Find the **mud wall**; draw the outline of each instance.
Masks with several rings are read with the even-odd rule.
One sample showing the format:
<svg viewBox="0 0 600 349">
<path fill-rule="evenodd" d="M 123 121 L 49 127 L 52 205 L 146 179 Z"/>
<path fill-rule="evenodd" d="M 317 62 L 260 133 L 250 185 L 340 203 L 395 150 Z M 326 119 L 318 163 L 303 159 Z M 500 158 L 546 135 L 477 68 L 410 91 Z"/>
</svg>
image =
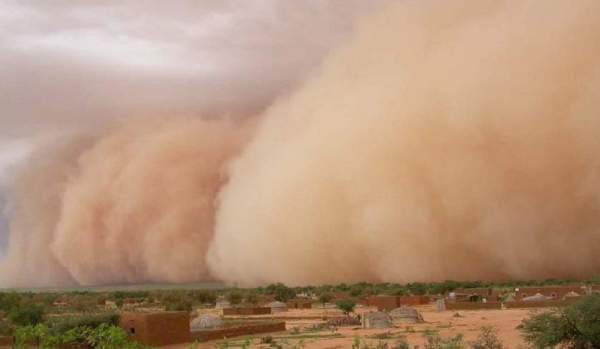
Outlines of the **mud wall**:
<svg viewBox="0 0 600 349">
<path fill-rule="evenodd" d="M 505 302 L 504 305 L 505 307 L 510 309 L 515 308 L 527 308 L 550 307 L 557 307 L 569 305 L 574 303 L 581 299 L 578 298 L 569 298 L 571 299 L 559 300 L 532 301 L 515 301 Z"/>
<path fill-rule="evenodd" d="M 243 326 L 220 329 L 201 331 L 195 331 L 191 333 L 192 340 L 204 341 L 217 340 L 221 339 L 241 336 L 262 333 L 286 331 L 285 322 L 277 322 L 275 323 L 271 323 L 255 324 Z"/>
<path fill-rule="evenodd" d="M 495 309 L 502 309 L 502 302 L 488 302 L 484 303 L 474 302 L 446 302 L 445 306 L 446 310 L 472 310 Z"/>
<path fill-rule="evenodd" d="M 244 315 L 258 315 L 271 314 L 271 308 L 269 307 L 244 307 L 240 308 L 227 308 L 223 309 L 223 315 L 227 316 Z"/>
</svg>

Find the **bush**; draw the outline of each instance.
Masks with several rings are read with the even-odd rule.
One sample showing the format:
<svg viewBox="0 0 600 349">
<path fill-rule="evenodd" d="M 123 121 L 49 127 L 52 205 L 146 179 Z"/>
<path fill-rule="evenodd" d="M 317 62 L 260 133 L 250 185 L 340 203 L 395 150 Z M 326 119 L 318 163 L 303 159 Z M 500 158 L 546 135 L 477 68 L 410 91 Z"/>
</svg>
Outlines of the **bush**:
<svg viewBox="0 0 600 349">
<path fill-rule="evenodd" d="M 559 346 L 571 349 L 577 349 L 600 348 L 600 295 L 591 295 L 584 297 L 581 301 L 561 309 L 557 309 L 533 316 L 523 321 L 521 329 L 524 338 L 532 347 L 541 349 Z"/>
<path fill-rule="evenodd" d="M 96 328 L 84 327 L 77 327 L 69 330 L 62 334 L 53 334 L 47 326 L 43 324 L 33 326 L 27 326 L 18 328 L 15 333 L 15 349 L 28 349 L 32 348 L 43 349 L 54 349 L 62 346 L 86 343 L 92 348 L 99 349 L 142 349 L 147 347 L 130 341 L 128 335 L 120 328 L 112 325 L 102 324 Z"/>
<path fill-rule="evenodd" d="M 63 334 L 73 329 L 80 327 L 84 327 L 93 329 L 101 326 L 102 325 L 118 325 L 119 319 L 119 315 L 114 313 L 108 313 L 104 314 L 99 314 L 87 315 L 73 316 L 55 317 L 50 320 L 48 324 L 52 333 L 55 334 Z"/>
<path fill-rule="evenodd" d="M 165 306 L 167 311 L 191 311 L 192 309 L 192 305 L 191 301 L 183 299 L 180 299 L 167 304 Z"/>
<path fill-rule="evenodd" d="M 497 330 L 490 326 L 485 326 L 481 328 L 480 333 L 475 341 L 470 343 L 471 347 L 474 349 L 504 349 L 504 346 L 500 339 L 497 336 Z"/>
<path fill-rule="evenodd" d="M 4 320 L 0 320 L 0 336 L 12 336 L 14 331 L 14 326 L 11 325 L 9 321 Z"/>
<path fill-rule="evenodd" d="M 231 291 L 231 292 L 227 294 L 226 298 L 228 302 L 232 305 L 236 305 L 240 304 L 243 298 L 243 296 L 240 292 L 236 291 Z"/>
<path fill-rule="evenodd" d="M 426 342 L 424 345 L 424 349 L 464 349 L 465 347 L 463 340 L 463 335 L 459 334 L 453 337 L 447 339 L 443 339 L 438 332 L 434 331 L 425 331 L 424 335 Z"/>
<path fill-rule="evenodd" d="M 217 295 L 213 291 L 205 290 L 195 290 L 197 291 L 192 291 L 191 297 L 198 302 L 202 304 L 215 304 L 217 299 Z"/>
<path fill-rule="evenodd" d="M 8 317 L 11 322 L 17 326 L 21 326 L 36 325 L 42 322 L 44 314 L 43 308 L 39 306 L 30 304 L 14 308 L 9 312 Z"/>
<path fill-rule="evenodd" d="M 13 292 L 9 293 L 0 293 L 0 311 L 6 312 L 7 313 L 11 311 L 19 306 L 21 302 L 21 296 L 16 293 Z"/>
<path fill-rule="evenodd" d="M 248 293 L 245 297 L 245 301 L 250 304 L 254 305 L 258 304 L 259 300 L 257 295 L 254 293 Z"/>
</svg>

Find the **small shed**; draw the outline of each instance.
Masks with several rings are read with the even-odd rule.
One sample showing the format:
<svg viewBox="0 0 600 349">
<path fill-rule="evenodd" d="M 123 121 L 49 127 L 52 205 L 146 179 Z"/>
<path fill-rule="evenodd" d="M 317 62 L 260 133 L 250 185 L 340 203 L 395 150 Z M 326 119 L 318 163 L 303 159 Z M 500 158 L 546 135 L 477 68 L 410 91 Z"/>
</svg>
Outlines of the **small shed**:
<svg viewBox="0 0 600 349">
<path fill-rule="evenodd" d="M 375 312 L 365 313 L 362 317 L 362 328 L 375 328 L 379 329 L 384 328 L 388 328 L 392 327 L 392 318 L 386 312 Z"/>
<path fill-rule="evenodd" d="M 190 333 L 190 316 L 188 312 L 173 312 L 143 313 L 127 312 L 121 314 L 119 322 L 120 327 L 127 332 L 131 339 L 140 343 L 150 346 L 163 346 L 190 342 L 191 338 Z"/>
<path fill-rule="evenodd" d="M 410 307 L 404 306 L 400 307 L 392 310 L 389 314 L 394 321 L 399 321 L 405 323 L 420 323 L 424 322 L 422 315 L 415 309 Z"/>
<path fill-rule="evenodd" d="M 285 303 L 277 301 L 275 301 L 270 303 L 267 305 L 270 309 L 271 307 L 271 313 L 273 313 L 284 312 L 288 310 L 287 306 Z"/>
</svg>

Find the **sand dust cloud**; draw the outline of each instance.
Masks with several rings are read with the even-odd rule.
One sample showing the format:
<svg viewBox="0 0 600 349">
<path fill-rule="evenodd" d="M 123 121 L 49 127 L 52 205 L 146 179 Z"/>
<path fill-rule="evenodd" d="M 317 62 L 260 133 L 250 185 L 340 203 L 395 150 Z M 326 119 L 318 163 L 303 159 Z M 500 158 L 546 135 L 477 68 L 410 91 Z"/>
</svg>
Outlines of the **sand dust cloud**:
<svg viewBox="0 0 600 349">
<path fill-rule="evenodd" d="M 600 102 L 600 3 L 596 1 L 464 1 L 400 1 L 360 21 L 356 34 L 329 55 L 291 94 L 286 93 L 250 123 L 234 120 L 178 118 L 124 122 L 76 142 L 45 150 L 31 159 L 15 189 L 9 248 L 1 268 L 0 281 L 5 285 L 95 284 L 216 280 L 243 285 L 283 282 L 293 285 L 361 281 L 405 282 L 450 279 L 482 279 L 582 277 L 600 272 Z"/>
</svg>

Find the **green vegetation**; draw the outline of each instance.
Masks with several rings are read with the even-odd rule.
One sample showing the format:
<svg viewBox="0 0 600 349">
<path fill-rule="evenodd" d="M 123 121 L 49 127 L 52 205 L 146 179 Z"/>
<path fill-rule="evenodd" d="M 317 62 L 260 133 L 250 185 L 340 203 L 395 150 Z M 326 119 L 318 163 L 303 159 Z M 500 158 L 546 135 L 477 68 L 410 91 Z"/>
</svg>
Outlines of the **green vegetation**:
<svg viewBox="0 0 600 349">
<path fill-rule="evenodd" d="M 265 288 L 265 294 L 270 295 L 274 295 L 276 300 L 282 302 L 286 302 L 292 298 L 296 297 L 296 291 L 292 288 L 288 287 L 281 283 L 271 284 Z"/>
<path fill-rule="evenodd" d="M 44 324 L 40 324 L 33 326 L 19 327 L 15 333 L 15 349 L 31 349 L 35 348 L 42 349 L 54 349 L 62 346 L 86 343 L 92 348 L 99 349 L 141 349 L 146 347 L 129 340 L 128 336 L 121 328 L 111 325 L 103 324 L 95 328 L 85 327 L 77 327 L 69 330 L 64 333 L 54 333 Z"/>
<path fill-rule="evenodd" d="M 58 316 L 50 318 L 46 321 L 46 323 L 53 334 L 64 334 L 71 330 L 78 328 L 90 328 L 92 329 L 97 328 L 103 325 L 118 325 L 119 319 L 119 315 L 115 313 L 100 313 L 98 314 L 86 314 L 62 316 Z"/>
<path fill-rule="evenodd" d="M 351 300 L 341 300 L 336 303 L 337 307 L 344 312 L 345 315 L 347 315 L 353 312 L 356 305 L 356 302 L 355 302 Z"/>
<path fill-rule="evenodd" d="M 579 349 L 600 348 L 600 295 L 588 295 L 580 301 L 572 305 L 559 309 L 549 311 L 533 316 L 528 319 L 524 320 L 521 329 L 525 340 L 534 348 L 540 349 L 557 347 L 573 349 Z"/>
<path fill-rule="evenodd" d="M 425 334 L 426 343 L 424 345 L 424 349 L 462 349 L 466 347 L 463 341 L 463 335 L 459 334 L 453 337 L 446 339 L 442 338 L 437 332 L 435 333 L 431 333 Z"/>
<path fill-rule="evenodd" d="M 36 325 L 42 322 L 44 314 L 44 310 L 41 306 L 34 304 L 24 304 L 10 310 L 8 314 L 8 318 L 10 322 L 17 326 L 21 326 Z"/>
<path fill-rule="evenodd" d="M 233 290 L 227 294 L 226 298 L 229 303 L 234 306 L 237 305 L 239 305 L 243 299 L 243 297 L 242 293 L 236 290 Z"/>
<path fill-rule="evenodd" d="M 480 333 L 475 341 L 470 343 L 472 349 L 504 349 L 504 346 L 500 339 L 498 338 L 496 329 L 490 326 L 485 326 L 480 329 Z"/>
<path fill-rule="evenodd" d="M 259 299 L 257 295 L 255 293 L 249 292 L 251 293 L 246 294 L 245 298 L 245 302 L 252 305 L 256 305 L 259 303 Z"/>
<path fill-rule="evenodd" d="M 213 307 L 218 297 L 225 297 L 233 304 L 259 304 L 273 298 L 284 303 L 301 293 L 311 296 L 323 303 L 330 303 L 339 292 L 346 296 L 335 305 L 347 314 L 353 312 L 356 298 L 372 295 L 438 295 L 461 288 L 486 287 L 510 291 L 513 287 L 560 285 L 577 283 L 600 284 L 600 276 L 583 281 L 547 279 L 543 280 L 493 282 L 475 281 L 464 282 L 448 280 L 443 282 L 398 284 L 394 283 L 362 283 L 298 287 L 294 288 L 278 283 L 264 287 L 244 289 L 236 288 L 210 289 L 165 289 L 113 291 L 27 292 L 0 292 L 0 335 L 17 335 L 29 339 L 24 341 L 25 345 L 33 340 L 39 342 L 65 341 L 69 338 L 75 338 L 80 341 L 94 338 L 93 334 L 119 336 L 116 326 L 118 311 L 140 308 L 161 308 L 188 311 L 195 308 Z M 523 322 L 522 329 L 524 338 L 534 348 L 548 348 L 559 346 L 574 349 L 600 347 L 600 296 L 588 296 L 581 302 L 565 308 L 554 310 L 534 316 Z M 495 330 L 483 327 L 477 341 L 467 344 L 475 349 L 502 349 L 502 343 L 498 340 Z M 427 332 L 428 349 L 465 347 L 461 337 L 442 339 L 434 333 Z M 368 344 L 361 342 L 361 348 L 388 346 L 386 342 Z M 388 343 L 391 349 L 405 349 L 407 344 L 399 342 L 394 344 Z M 407 333 L 415 330 L 407 326 Z"/>
<path fill-rule="evenodd" d="M 333 294 L 332 294 L 328 292 L 324 292 L 319 295 L 319 302 L 322 304 L 329 303 L 333 298 Z"/>
</svg>

